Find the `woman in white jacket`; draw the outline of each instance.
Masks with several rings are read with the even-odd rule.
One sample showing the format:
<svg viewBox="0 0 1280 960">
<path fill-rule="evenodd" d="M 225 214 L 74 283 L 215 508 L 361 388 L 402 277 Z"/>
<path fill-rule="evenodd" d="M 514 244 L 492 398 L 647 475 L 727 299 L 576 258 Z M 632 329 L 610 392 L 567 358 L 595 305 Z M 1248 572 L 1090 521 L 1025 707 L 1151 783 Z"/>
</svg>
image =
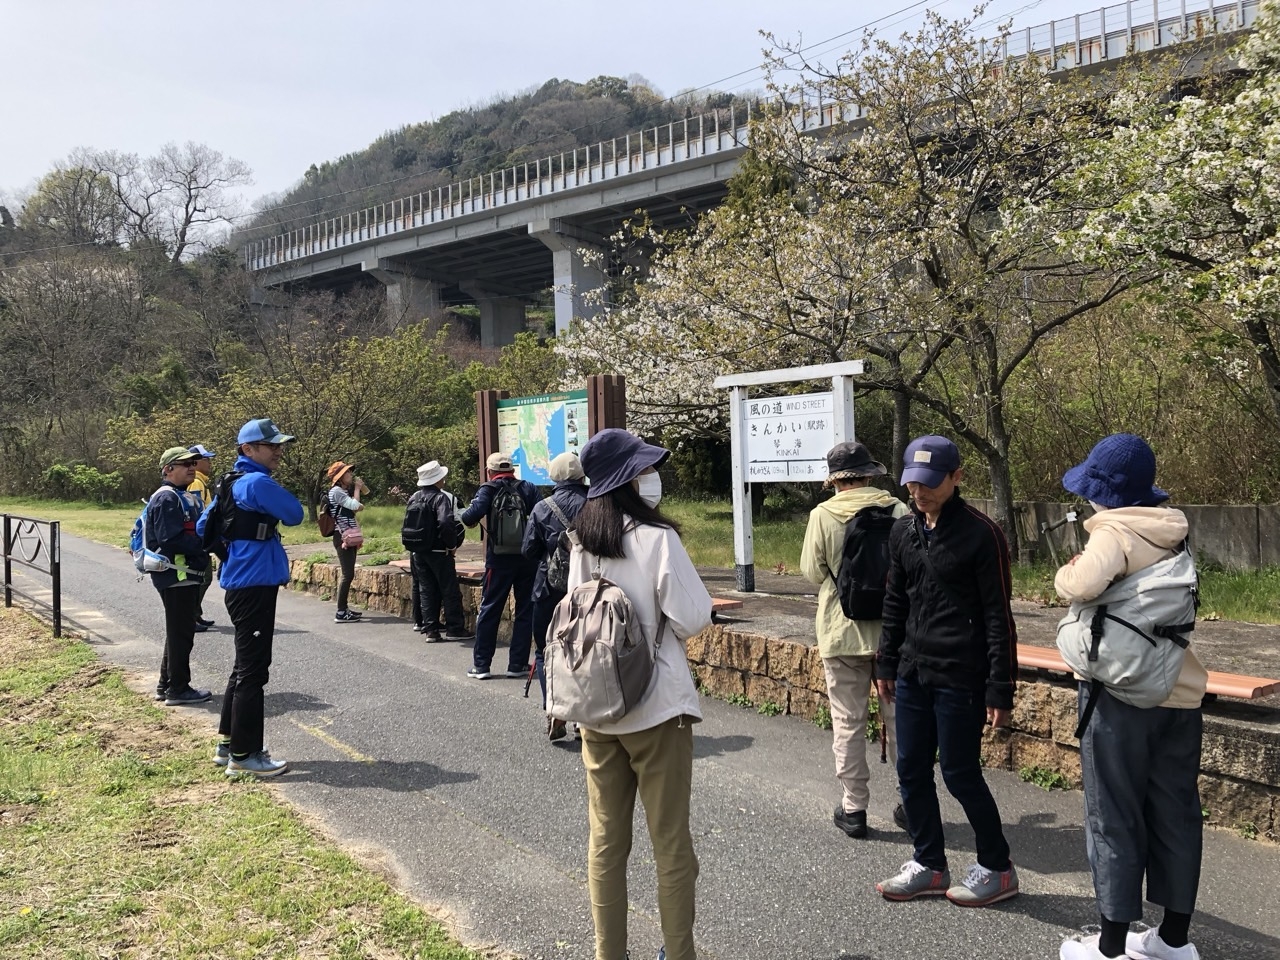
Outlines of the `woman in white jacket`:
<svg viewBox="0 0 1280 960">
<path fill-rule="evenodd" d="M 594 435 L 579 456 L 590 485 L 587 500 L 574 524 L 582 548 L 572 553 L 568 589 L 590 580 L 598 563 L 600 575 L 616 583 L 629 597 L 646 637 L 654 636 L 664 615 L 665 623 L 650 685 L 642 699 L 620 720 L 581 731 L 583 760 L 587 776 L 590 827 L 588 877 L 596 935 L 596 960 L 622 960 L 626 957 L 628 904 L 626 874 L 632 843 L 633 812 L 637 794 L 643 804 L 657 868 L 658 903 L 665 946 L 658 956 L 667 960 L 694 960 L 693 930 L 695 890 L 698 867 L 689 826 L 693 749 L 692 723 L 702 720 L 698 695 L 691 677 L 684 641 L 711 623 L 711 600 L 680 540 L 677 525 L 657 511 L 662 485 L 656 470 L 669 456 L 669 451 L 643 442 L 623 429 L 607 429 Z"/>
</svg>

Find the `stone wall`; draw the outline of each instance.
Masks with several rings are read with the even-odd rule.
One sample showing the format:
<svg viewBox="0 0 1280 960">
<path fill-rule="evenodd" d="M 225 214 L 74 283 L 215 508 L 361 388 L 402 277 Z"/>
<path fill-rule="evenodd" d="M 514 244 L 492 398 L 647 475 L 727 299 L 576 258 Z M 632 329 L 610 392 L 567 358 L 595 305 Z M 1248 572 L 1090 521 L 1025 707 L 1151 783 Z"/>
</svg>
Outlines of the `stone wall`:
<svg viewBox="0 0 1280 960">
<path fill-rule="evenodd" d="M 775 704 L 777 711 L 811 722 L 828 709 L 824 668 L 816 648 L 799 642 L 755 635 L 747 623 L 713 625 L 687 642 L 689 664 L 702 693 L 732 702 L 757 706 Z M 1208 822 L 1280 841 L 1280 718 L 1260 712 L 1255 720 L 1228 715 L 1226 710 L 1210 709 L 1205 718 L 1200 788 Z M 1025 676 L 1019 686 L 1010 729 L 986 731 L 983 746 L 984 763 L 989 767 L 1020 771 L 1034 768 L 1060 773 L 1075 787 L 1081 783 L 1080 759 L 1074 732 L 1076 724 L 1076 689 L 1070 682 Z M 357 568 L 350 599 L 358 606 L 411 620 L 411 579 L 406 572 L 394 567 Z M 338 570 L 335 564 L 291 561 L 291 587 L 325 597 L 336 590 Z M 479 604 L 480 586 L 463 581 L 463 604 L 471 624 Z M 510 640 L 510 607 L 500 627 L 500 640 Z"/>
</svg>

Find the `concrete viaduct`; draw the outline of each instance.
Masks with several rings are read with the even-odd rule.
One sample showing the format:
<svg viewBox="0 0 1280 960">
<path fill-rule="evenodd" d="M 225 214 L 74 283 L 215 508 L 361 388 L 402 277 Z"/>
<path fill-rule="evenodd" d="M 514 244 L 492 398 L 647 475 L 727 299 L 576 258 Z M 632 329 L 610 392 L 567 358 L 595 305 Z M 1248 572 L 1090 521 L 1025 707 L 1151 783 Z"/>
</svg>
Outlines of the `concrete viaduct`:
<svg viewBox="0 0 1280 960">
<path fill-rule="evenodd" d="M 749 145 L 750 112 L 721 110 L 408 196 L 246 244 L 244 262 L 261 286 L 345 287 L 374 278 L 385 285 L 389 304 L 413 319 L 439 314 L 444 302 L 465 297 L 479 304 L 481 344 L 500 347 L 525 328 L 525 303 L 549 287 L 554 289 L 556 333 L 565 333 L 573 319 L 592 316 L 602 308 L 607 278 L 607 237 L 640 211 L 659 228 L 687 224 L 727 196 L 727 183 Z M 1134 0 L 1015 31 L 1001 41 L 1003 57 L 1041 56 L 1053 58 L 1057 69 L 1105 69 L 1107 63 L 1133 53 L 1157 50 L 1208 31 L 1222 33 L 1249 28 L 1256 17 L 1258 0 L 1213 4 L 1211 0 Z M 861 117 L 857 105 L 815 102 L 799 106 L 793 120 L 805 130 L 855 122 Z"/>
</svg>

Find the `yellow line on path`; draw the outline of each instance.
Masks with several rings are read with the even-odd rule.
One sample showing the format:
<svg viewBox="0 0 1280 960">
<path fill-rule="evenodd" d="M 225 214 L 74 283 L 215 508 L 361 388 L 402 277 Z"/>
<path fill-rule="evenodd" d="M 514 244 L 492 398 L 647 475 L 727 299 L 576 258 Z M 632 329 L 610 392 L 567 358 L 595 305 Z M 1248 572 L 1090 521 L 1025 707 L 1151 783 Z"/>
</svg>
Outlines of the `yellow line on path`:
<svg viewBox="0 0 1280 960">
<path fill-rule="evenodd" d="M 377 762 L 375 758 L 366 755 L 316 727 L 295 721 L 293 723 L 302 730 L 312 735 L 334 749 L 350 758 L 359 762 L 372 764 Z"/>
</svg>

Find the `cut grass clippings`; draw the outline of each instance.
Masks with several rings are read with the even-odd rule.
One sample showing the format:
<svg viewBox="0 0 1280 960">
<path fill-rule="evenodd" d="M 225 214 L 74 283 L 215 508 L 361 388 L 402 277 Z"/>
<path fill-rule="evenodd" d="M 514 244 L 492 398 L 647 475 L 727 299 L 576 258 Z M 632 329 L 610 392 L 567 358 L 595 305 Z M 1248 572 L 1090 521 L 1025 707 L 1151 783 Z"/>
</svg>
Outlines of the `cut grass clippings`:
<svg viewBox="0 0 1280 960">
<path fill-rule="evenodd" d="M 102 665 L 88 646 L 75 639 L 55 639 L 44 625 L 20 612 L 0 610 L 0 955 L 10 960 L 135 957 L 199 960 L 221 958 L 477 960 L 482 955 L 460 946 L 434 918 L 314 831 L 263 784 L 228 780 L 211 762 L 212 739 L 195 734 L 127 688 L 118 670 Z"/>
<path fill-rule="evenodd" d="M 1201 618 L 1280 625 L 1280 566 L 1253 571 L 1227 571 L 1201 563 Z M 0 498 L 0 511 L 61 521 L 67 533 L 126 548 L 130 530 L 141 507 L 9 498 Z M 733 569 L 734 564 L 732 507 L 728 501 L 666 499 L 662 503 L 662 510 L 682 525 L 682 539 L 696 565 Z M 753 525 L 754 564 L 758 570 L 796 575 L 807 517 L 800 516 L 758 520 Z M 369 567 L 406 555 L 399 540 L 404 508 L 392 505 L 366 507 L 359 517 L 365 540 L 360 562 Z M 1044 563 L 1013 567 L 1014 596 L 1052 605 L 1057 603 L 1053 588 L 1054 566 Z M 285 545 L 326 544 L 315 524 L 306 519 L 299 527 L 280 527 Z M 468 530 L 468 539 L 478 541 L 478 531 Z"/>
</svg>

